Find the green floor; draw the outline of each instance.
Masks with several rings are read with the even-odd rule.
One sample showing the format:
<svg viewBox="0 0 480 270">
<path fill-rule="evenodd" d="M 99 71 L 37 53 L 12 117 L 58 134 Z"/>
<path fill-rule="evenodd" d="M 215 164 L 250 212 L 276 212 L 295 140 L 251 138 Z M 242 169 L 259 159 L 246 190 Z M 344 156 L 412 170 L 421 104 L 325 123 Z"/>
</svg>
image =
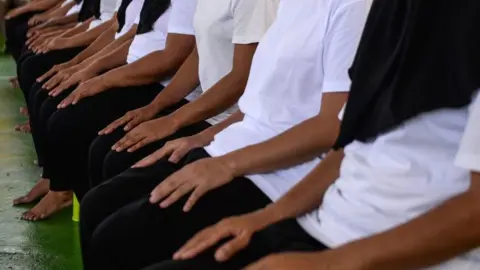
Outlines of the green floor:
<svg viewBox="0 0 480 270">
<path fill-rule="evenodd" d="M 14 124 L 26 121 L 19 114 L 19 108 L 22 104 L 23 99 L 19 90 L 15 90 L 10 87 L 7 78 L 14 73 L 15 67 L 8 57 L 0 57 L 0 270 L 74 270 L 81 269 L 77 224 L 71 222 L 71 209 L 67 209 L 60 214 L 49 220 L 37 223 L 30 223 L 20 220 L 19 216 L 29 207 L 17 208 L 12 208 L 11 203 L 14 198 L 23 194 L 33 185 L 40 175 L 40 170 L 34 165 L 35 155 L 32 147 L 31 136 L 14 131 Z"/>
</svg>

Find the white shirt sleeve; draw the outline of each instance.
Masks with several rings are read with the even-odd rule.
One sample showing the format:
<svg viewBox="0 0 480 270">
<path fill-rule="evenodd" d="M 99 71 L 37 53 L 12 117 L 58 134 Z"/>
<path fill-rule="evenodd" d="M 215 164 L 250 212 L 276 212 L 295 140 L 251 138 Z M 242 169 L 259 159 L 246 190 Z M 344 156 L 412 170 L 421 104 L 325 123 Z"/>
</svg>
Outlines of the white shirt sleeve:
<svg viewBox="0 0 480 270">
<path fill-rule="evenodd" d="M 325 44 L 323 62 L 324 70 L 323 92 L 344 92 L 349 91 L 351 85 L 351 81 L 348 74 L 348 71 L 353 62 L 363 31 L 370 7 L 369 1 L 357 1 L 341 8 L 330 17 L 329 27 L 325 35 L 324 42 Z"/>
<path fill-rule="evenodd" d="M 279 0 L 238 0 L 233 2 L 232 11 L 234 24 L 234 28 L 232 42 L 235 44 L 243 44 L 258 43 L 267 31 L 276 18 L 279 2 Z"/>
<path fill-rule="evenodd" d="M 190 35 L 194 35 L 194 26 L 193 22 L 197 4 L 197 0 L 178 0 L 173 2 L 172 3 L 172 9 L 170 15 L 168 29 L 168 33 L 181 34 Z"/>
<path fill-rule="evenodd" d="M 476 99 L 472 104 L 470 109 L 469 118 L 459 150 L 456 157 L 455 164 L 459 167 L 478 172 L 480 172 L 480 108 L 480 95 L 477 95 Z"/>
</svg>

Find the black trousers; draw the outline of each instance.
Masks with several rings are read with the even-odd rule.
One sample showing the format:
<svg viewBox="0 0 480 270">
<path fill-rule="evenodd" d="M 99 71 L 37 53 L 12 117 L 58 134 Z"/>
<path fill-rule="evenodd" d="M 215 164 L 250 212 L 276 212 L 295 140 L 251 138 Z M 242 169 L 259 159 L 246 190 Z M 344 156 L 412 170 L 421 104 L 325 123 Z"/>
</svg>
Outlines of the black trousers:
<svg viewBox="0 0 480 270">
<path fill-rule="evenodd" d="M 36 81 L 36 79 L 51 69 L 54 65 L 66 62 L 70 60 L 74 57 L 79 53 L 84 50 L 85 47 L 78 47 L 76 48 L 66 49 L 64 50 L 54 51 L 44 54 L 32 54 L 28 51 L 24 52 L 29 55 L 26 57 L 22 57 L 22 61 L 17 66 L 17 74 L 20 86 L 24 95 L 26 100 L 28 101 L 29 93 Z"/>
<path fill-rule="evenodd" d="M 180 261 L 168 260 L 148 267 L 143 270 L 223 270 L 242 269 L 246 266 L 264 257 L 269 255 L 287 252 L 316 252 L 329 249 L 326 246 L 314 239 L 301 228 L 295 219 L 290 219 L 270 226 L 263 230 L 253 235 L 248 247 L 235 255 L 228 261 L 223 263 L 219 263 L 214 260 L 214 252 L 220 247 L 221 243 L 190 260 L 184 261 Z"/>
<path fill-rule="evenodd" d="M 46 157 L 45 168 L 49 175 L 51 190 L 58 191 L 73 190 L 80 201 L 89 189 L 88 172 L 88 157 L 90 144 L 98 137 L 98 132 L 109 124 L 129 111 L 146 105 L 152 101 L 164 87 L 156 83 L 150 85 L 111 89 L 92 97 L 83 99 L 76 105 L 56 110 L 48 119 L 46 126 L 46 138 L 39 138 L 45 142 L 43 153 L 47 152 Z M 61 100 L 46 99 L 42 107 L 41 116 L 51 113 L 49 102 L 56 104 Z M 41 117 L 40 124 L 45 126 L 45 118 Z"/>
<path fill-rule="evenodd" d="M 177 164 L 173 164 L 164 159 L 147 168 L 130 169 L 93 189 L 86 195 L 81 205 L 81 219 L 80 224 L 82 248 L 85 269 L 140 269 L 155 263 L 170 259 L 175 251 L 179 248 L 198 231 L 227 217 L 247 213 L 262 208 L 271 203 L 270 199 L 249 180 L 245 178 L 237 178 L 230 183 L 206 194 L 189 213 L 184 213 L 182 209 L 188 197 L 183 198 L 168 208 L 163 210 L 157 205 L 150 204 L 148 200 L 149 194 L 156 186 L 173 173 L 190 163 L 210 156 L 201 148 L 192 150 Z"/>
<path fill-rule="evenodd" d="M 132 153 L 126 152 L 127 151 L 121 152 L 112 151 L 111 147 L 122 138 L 126 133 L 123 128 L 119 128 L 114 132 L 108 135 L 100 136 L 91 144 L 89 154 L 89 159 L 88 163 L 90 184 L 92 188 L 105 181 L 114 177 L 123 172 L 139 161 L 162 147 L 167 142 L 171 140 L 196 134 L 211 126 L 211 125 L 206 122 L 202 121 L 181 129 L 174 134 L 156 142 L 146 146 Z M 189 102 L 185 100 L 158 114 L 161 116 L 167 115 Z"/>
<path fill-rule="evenodd" d="M 39 12 L 30 12 L 21 15 L 9 20 L 5 21 L 6 36 L 7 42 L 6 40 L 7 49 L 12 55 L 16 63 L 20 57 L 25 45 L 27 38 L 26 36 L 29 28 L 28 23 L 29 19 L 33 16 Z"/>
</svg>

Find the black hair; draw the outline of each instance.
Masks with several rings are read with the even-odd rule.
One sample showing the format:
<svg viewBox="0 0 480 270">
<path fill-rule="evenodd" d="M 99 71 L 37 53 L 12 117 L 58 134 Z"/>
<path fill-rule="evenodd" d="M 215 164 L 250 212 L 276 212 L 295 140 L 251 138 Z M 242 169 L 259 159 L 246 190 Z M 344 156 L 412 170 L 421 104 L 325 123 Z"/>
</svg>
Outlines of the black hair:
<svg viewBox="0 0 480 270">
<path fill-rule="evenodd" d="M 153 30 L 153 26 L 156 21 L 170 8 L 171 4 L 171 0 L 146 0 L 142 8 L 140 15 L 140 19 L 137 31 L 137 34 L 141 34 L 149 32 Z"/>
<path fill-rule="evenodd" d="M 83 0 L 83 3 L 81 9 L 79 13 L 79 19 L 78 17 L 79 22 L 83 22 L 87 20 L 92 17 L 99 18 L 100 18 L 100 0 Z"/>
<path fill-rule="evenodd" d="M 122 1 L 117 13 L 117 20 L 119 25 L 118 29 L 118 33 L 120 33 L 125 24 L 126 14 L 126 10 L 127 8 L 133 0 L 122 0 Z"/>
</svg>

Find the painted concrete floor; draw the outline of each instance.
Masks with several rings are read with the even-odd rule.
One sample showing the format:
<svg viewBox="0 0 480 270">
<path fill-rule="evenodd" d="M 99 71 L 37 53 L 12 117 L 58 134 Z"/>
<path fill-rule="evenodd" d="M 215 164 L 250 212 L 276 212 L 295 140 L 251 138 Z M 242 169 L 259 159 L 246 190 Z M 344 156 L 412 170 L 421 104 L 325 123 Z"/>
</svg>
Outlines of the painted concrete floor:
<svg viewBox="0 0 480 270">
<path fill-rule="evenodd" d="M 20 90 L 13 89 L 9 86 L 8 77 L 15 74 L 15 67 L 8 57 L 2 56 L 0 60 L 0 270 L 82 270 L 79 246 L 77 224 L 71 221 L 71 209 L 67 209 L 50 220 L 37 223 L 30 223 L 19 219 L 20 215 L 31 206 L 15 208 L 10 205 L 14 198 L 24 194 L 28 189 L 34 185 L 40 174 L 40 170 L 34 164 L 35 156 L 30 135 L 14 132 L 15 123 L 23 123 L 26 119 L 19 114 L 19 107 L 24 103 Z"/>
</svg>

